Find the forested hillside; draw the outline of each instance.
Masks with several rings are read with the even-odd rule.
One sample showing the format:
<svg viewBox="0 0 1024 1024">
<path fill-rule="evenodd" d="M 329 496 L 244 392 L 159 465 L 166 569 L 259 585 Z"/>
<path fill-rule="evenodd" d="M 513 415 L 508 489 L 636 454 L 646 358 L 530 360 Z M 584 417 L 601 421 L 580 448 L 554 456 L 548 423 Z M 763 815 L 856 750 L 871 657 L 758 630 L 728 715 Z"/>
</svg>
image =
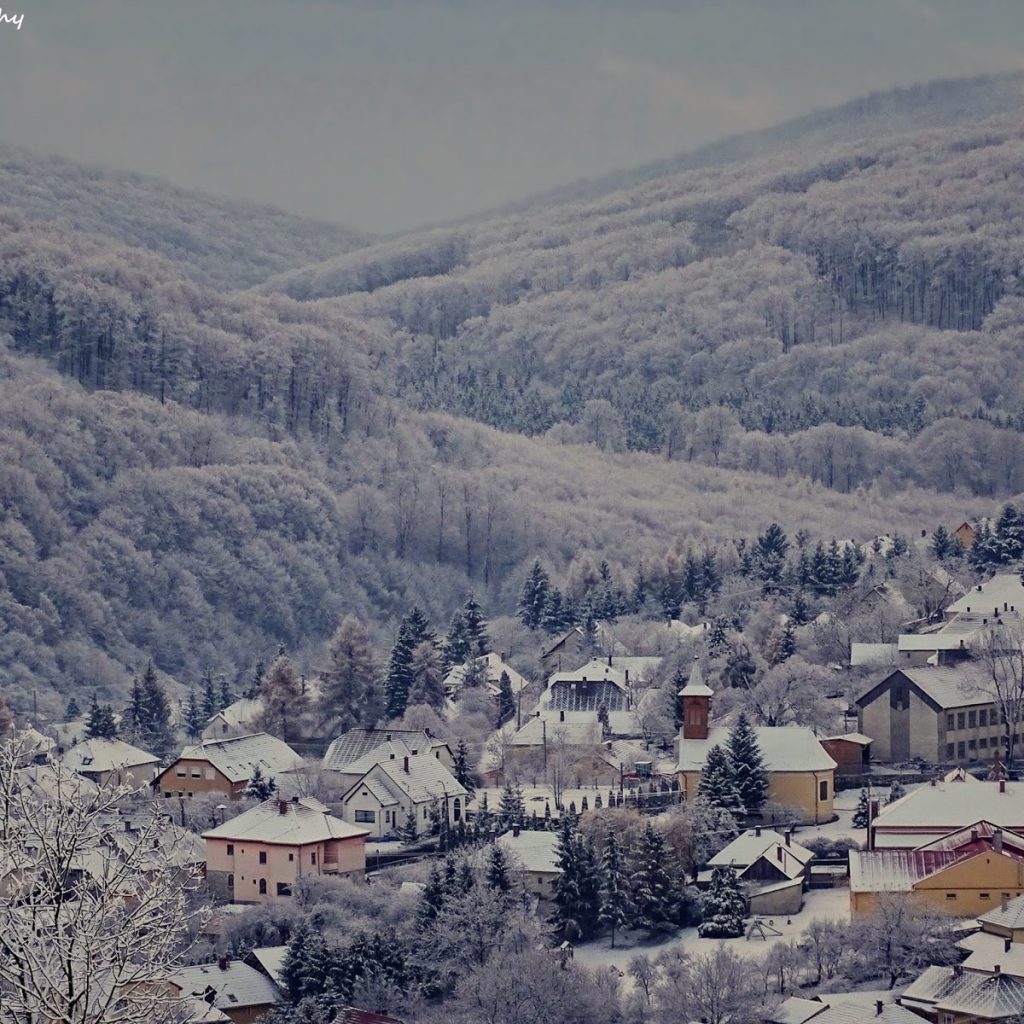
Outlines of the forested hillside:
<svg viewBox="0 0 1024 1024">
<path fill-rule="evenodd" d="M 232 201 L 181 188 L 141 175 L 93 167 L 53 157 L 41 157 L 22 149 L 0 146 L 0 205 L 16 209 L 32 220 L 55 221 L 66 227 L 103 236 L 162 255 L 192 279 L 213 286 L 244 287 L 304 263 L 330 258 L 367 243 L 365 236 L 356 231 L 250 203 Z"/>
<path fill-rule="evenodd" d="M 781 475 L 796 471 L 845 492 L 883 476 L 899 487 L 910 483 L 995 497 L 1024 487 L 1020 335 L 1024 322 L 1020 283 L 1024 130 L 1019 118 L 1001 117 L 973 127 L 917 132 L 675 174 L 598 199 L 550 206 L 396 240 L 271 280 L 261 290 L 288 294 L 316 308 L 361 318 L 391 338 L 378 364 L 405 402 L 467 416 L 507 430 L 596 444 L 605 450 L 634 450 Z"/>
</svg>

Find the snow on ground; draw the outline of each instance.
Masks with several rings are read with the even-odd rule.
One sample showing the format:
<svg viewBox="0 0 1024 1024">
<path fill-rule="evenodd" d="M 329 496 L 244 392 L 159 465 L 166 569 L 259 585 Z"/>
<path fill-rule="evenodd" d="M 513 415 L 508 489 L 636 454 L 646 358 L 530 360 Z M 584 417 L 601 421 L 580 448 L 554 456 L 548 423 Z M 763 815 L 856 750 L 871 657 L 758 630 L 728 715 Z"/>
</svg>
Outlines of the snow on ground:
<svg viewBox="0 0 1024 1024">
<path fill-rule="evenodd" d="M 819 918 L 849 921 L 849 889 L 845 888 L 813 890 L 805 894 L 803 909 L 799 914 L 787 917 L 758 918 L 765 923 L 767 932 L 773 929 L 780 935 L 769 935 L 765 938 L 711 939 L 699 938 L 696 927 L 686 928 L 659 942 L 640 942 L 626 946 L 621 936 L 617 938 L 616 948 L 612 949 L 607 937 L 575 947 L 574 958 L 576 962 L 591 968 L 614 968 L 624 973 L 630 960 L 640 954 L 653 959 L 666 950 L 679 949 L 691 955 L 702 955 L 712 952 L 719 946 L 726 946 L 741 956 L 760 959 L 778 942 L 787 942 L 802 935 L 812 920 Z"/>
<path fill-rule="evenodd" d="M 538 817 L 543 818 L 546 801 L 550 804 L 553 815 L 557 815 L 553 788 L 547 785 L 527 786 L 520 786 L 528 819 L 535 810 Z M 594 808 L 596 795 L 600 794 L 602 803 L 607 804 L 610 786 L 596 787 L 590 786 L 564 789 L 562 795 L 563 805 L 567 807 L 574 802 L 577 812 L 581 811 L 583 797 L 587 798 L 589 810 Z M 500 807 L 501 787 L 487 787 L 475 790 L 474 801 L 469 805 L 470 809 L 478 811 L 482 805 L 484 794 L 487 796 L 488 808 L 492 814 Z"/>
</svg>

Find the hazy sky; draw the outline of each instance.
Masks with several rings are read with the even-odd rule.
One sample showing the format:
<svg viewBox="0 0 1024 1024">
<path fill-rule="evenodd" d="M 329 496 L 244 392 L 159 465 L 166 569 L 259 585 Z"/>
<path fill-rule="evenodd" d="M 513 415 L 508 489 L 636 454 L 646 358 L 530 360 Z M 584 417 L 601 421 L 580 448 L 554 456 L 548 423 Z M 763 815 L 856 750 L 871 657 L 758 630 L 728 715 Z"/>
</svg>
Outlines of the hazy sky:
<svg viewBox="0 0 1024 1024">
<path fill-rule="evenodd" d="M 763 126 L 893 84 L 1024 67 L 1024 0 L 506 0 L 2 0 L 3 13 L 25 13 L 22 30 L 0 23 L 0 140 L 72 157 L 161 175 L 177 182 L 381 231 L 451 218 L 589 175 L 646 162 L 740 130 Z"/>
</svg>

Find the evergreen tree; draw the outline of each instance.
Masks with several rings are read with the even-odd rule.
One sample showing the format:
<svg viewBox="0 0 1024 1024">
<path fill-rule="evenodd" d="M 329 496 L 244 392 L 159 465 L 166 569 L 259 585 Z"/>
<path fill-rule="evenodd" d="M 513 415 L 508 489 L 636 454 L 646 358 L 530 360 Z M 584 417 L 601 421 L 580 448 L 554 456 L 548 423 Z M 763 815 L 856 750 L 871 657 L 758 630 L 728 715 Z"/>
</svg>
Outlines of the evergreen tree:
<svg viewBox="0 0 1024 1024">
<path fill-rule="evenodd" d="M 728 743 L 728 753 L 741 805 L 748 814 L 758 814 L 766 803 L 768 792 L 768 777 L 764 761 L 759 748 L 756 733 L 746 714 L 741 712 L 729 734 Z"/>
<path fill-rule="evenodd" d="M 725 649 L 727 645 L 727 624 L 725 619 L 719 616 L 712 623 L 707 642 L 709 656 L 714 658 L 720 655 Z"/>
<path fill-rule="evenodd" d="M 550 922 L 565 939 L 590 938 L 599 926 L 600 904 L 600 883 L 592 849 L 583 839 L 572 815 L 564 815 L 557 848 L 557 856 L 560 873 L 555 881 L 553 897 L 555 908 Z"/>
<path fill-rule="evenodd" d="M 418 926 L 421 931 L 427 928 L 435 919 L 445 900 L 445 886 L 441 872 L 435 861 L 431 866 L 428 877 L 421 894 L 416 916 Z"/>
<path fill-rule="evenodd" d="M 930 546 L 933 556 L 940 562 L 959 553 L 959 546 L 949 533 L 945 526 L 941 525 L 936 528 L 931 537 Z"/>
<path fill-rule="evenodd" d="M 399 833 L 400 838 L 406 842 L 413 842 L 417 839 L 418 833 L 417 820 L 414 807 L 410 807 L 404 823 L 400 826 Z"/>
<path fill-rule="evenodd" d="M 235 702 L 235 696 L 231 688 L 226 675 L 222 673 L 218 679 L 220 704 L 222 709 L 228 707 Z"/>
<path fill-rule="evenodd" d="M 256 764 L 246 789 L 246 796 L 261 801 L 269 799 L 276 790 L 275 779 L 265 776 L 260 766 Z"/>
<path fill-rule="evenodd" d="M 506 897 L 510 894 L 512 887 L 507 854 L 502 846 L 498 843 L 492 843 L 489 848 L 486 860 L 485 879 L 486 885 L 502 897 Z"/>
<path fill-rule="evenodd" d="M 546 601 L 542 626 L 545 633 L 552 635 L 560 633 L 570 625 L 572 617 L 559 589 L 555 587 L 551 587 Z"/>
<path fill-rule="evenodd" d="M 852 822 L 853 827 L 858 828 L 867 828 L 870 820 L 870 806 L 868 793 L 866 789 L 862 789 L 859 798 L 858 803 L 853 813 Z"/>
<path fill-rule="evenodd" d="M 146 742 L 145 737 L 148 723 L 146 703 L 139 677 L 134 676 L 129 701 L 121 720 L 121 732 L 132 744 L 141 745 Z"/>
<path fill-rule="evenodd" d="M 81 715 L 81 709 L 75 698 L 71 697 L 66 705 L 65 714 L 65 721 L 68 722 L 78 719 Z"/>
<path fill-rule="evenodd" d="M 289 942 L 281 965 L 280 978 L 281 988 L 291 1004 L 295 1005 L 305 996 L 311 994 L 308 990 L 308 967 L 313 945 L 324 940 L 303 922 L 294 932 Z"/>
<path fill-rule="evenodd" d="M 117 727 L 112 709 L 109 704 L 100 705 L 94 692 L 91 701 L 85 729 L 85 738 L 115 739 L 117 734 Z"/>
<path fill-rule="evenodd" d="M 795 594 L 793 600 L 789 613 L 789 618 L 792 623 L 797 626 L 806 624 L 811 619 L 810 610 L 805 597 L 802 591 L 798 590 Z"/>
<path fill-rule="evenodd" d="M 516 824 L 523 824 L 525 820 L 525 804 L 521 788 L 518 783 L 506 782 L 501 793 L 497 821 L 500 830 L 507 830 Z"/>
<path fill-rule="evenodd" d="M 203 715 L 199 700 L 195 689 L 190 689 L 188 701 L 185 712 L 185 723 L 187 732 L 190 739 L 194 740 L 198 738 L 204 727 L 206 719 Z"/>
<path fill-rule="evenodd" d="M 412 684 L 412 670 L 413 652 L 416 646 L 410 633 L 407 623 L 403 621 L 399 628 L 398 635 L 390 656 L 385 687 L 385 714 L 388 719 L 397 719 L 403 715 L 407 707 L 409 691 Z"/>
<path fill-rule="evenodd" d="M 610 930 L 612 948 L 614 948 L 616 932 L 627 925 L 631 919 L 632 913 L 629 898 L 628 882 L 624 875 L 614 830 L 608 829 L 600 864 L 601 901 L 599 919 L 602 926 Z M 595 801 L 595 807 L 599 806 L 600 794 Z"/>
<path fill-rule="evenodd" d="M 404 620 L 410 639 L 413 648 L 421 643 L 426 642 L 437 646 L 437 636 L 432 630 L 426 616 L 418 606 L 413 606 Z"/>
<path fill-rule="evenodd" d="M 467 599 L 462 612 L 471 654 L 477 657 L 486 655 L 491 650 L 491 645 L 487 630 L 487 623 L 483 616 L 481 608 L 471 593 Z"/>
<path fill-rule="evenodd" d="M 262 659 L 257 659 L 254 669 L 254 673 L 248 690 L 245 695 L 248 699 L 255 699 L 259 697 L 261 692 L 265 673 L 265 665 Z"/>
<path fill-rule="evenodd" d="M 443 685 L 444 675 L 437 649 L 433 644 L 424 641 L 417 645 L 413 651 L 410 666 L 410 686 L 407 699 L 409 704 L 425 704 L 437 710 L 443 709 L 446 699 L 446 693 Z"/>
<path fill-rule="evenodd" d="M 206 723 L 221 709 L 217 707 L 217 697 L 213 679 L 210 670 L 206 669 L 201 677 L 200 686 L 202 693 L 200 709 Z"/>
<path fill-rule="evenodd" d="M 287 742 L 299 734 L 299 723 L 308 706 L 309 698 L 290 661 L 286 654 L 282 653 L 275 658 L 262 682 L 260 696 L 262 707 L 259 723 L 266 731 Z"/>
<path fill-rule="evenodd" d="M 166 695 L 157 678 L 153 662 L 149 661 L 143 674 L 141 685 L 144 712 L 142 737 L 144 747 L 162 757 L 169 752 L 174 743 L 171 723 L 170 704 Z"/>
<path fill-rule="evenodd" d="M 675 921 L 675 912 L 672 883 L 666 869 L 664 838 L 648 823 L 638 838 L 630 858 L 630 900 L 632 908 L 632 922 L 635 927 L 655 932 L 670 928 Z"/>
<path fill-rule="evenodd" d="M 334 729 L 343 732 L 360 725 L 371 726 L 375 724 L 383 712 L 380 682 L 380 662 L 367 630 L 359 618 L 349 613 L 340 622 L 329 645 L 329 661 L 322 675 L 318 710 L 322 720 L 331 723 Z"/>
<path fill-rule="evenodd" d="M 512 689 L 510 677 L 507 672 L 503 670 L 499 679 L 499 691 L 497 697 L 497 714 L 496 727 L 500 728 L 504 723 L 514 717 L 516 710 L 516 701 Z"/>
<path fill-rule="evenodd" d="M 904 787 L 898 779 L 894 779 L 891 783 L 888 795 L 886 800 L 886 804 L 891 804 L 905 796 L 906 792 Z"/>
<path fill-rule="evenodd" d="M 468 792 L 471 800 L 475 788 L 472 775 L 469 766 L 469 753 L 464 739 L 460 737 L 457 744 L 453 760 L 453 774 L 456 779 Z"/>
<path fill-rule="evenodd" d="M 762 583 L 765 592 L 772 592 L 781 584 L 786 564 L 786 558 L 790 545 L 785 533 L 777 523 L 772 523 L 756 540 L 751 555 L 751 563 L 752 575 Z"/>
<path fill-rule="evenodd" d="M 529 630 L 538 630 L 543 622 L 551 585 L 549 576 L 538 559 L 531 568 L 523 584 L 520 594 L 518 606 L 518 617 Z"/>
<path fill-rule="evenodd" d="M 698 798 L 707 805 L 720 808 L 734 814 L 743 813 L 744 807 L 731 761 L 727 753 L 720 746 L 716 745 L 710 749 L 706 758 L 698 788 Z"/>
<path fill-rule="evenodd" d="M 586 659 L 593 658 L 598 652 L 598 644 L 597 623 L 591 606 L 588 602 L 583 609 L 580 624 L 580 634 L 577 644 L 577 654 Z"/>
<path fill-rule="evenodd" d="M 451 622 L 443 647 L 443 656 L 445 668 L 450 669 L 462 665 L 470 659 L 471 653 L 471 643 L 462 610 L 454 612 Z"/>
<path fill-rule="evenodd" d="M 713 871 L 710 885 L 701 898 L 702 922 L 698 928 L 698 933 L 701 937 L 712 938 L 736 938 L 744 933 L 744 919 L 746 915 L 746 901 L 741 891 L 736 876 L 730 867 L 715 867 Z"/>
<path fill-rule="evenodd" d="M 478 689 L 484 687 L 489 682 L 489 668 L 485 658 L 471 658 L 465 663 L 462 679 L 462 688 L 467 689 Z"/>
</svg>

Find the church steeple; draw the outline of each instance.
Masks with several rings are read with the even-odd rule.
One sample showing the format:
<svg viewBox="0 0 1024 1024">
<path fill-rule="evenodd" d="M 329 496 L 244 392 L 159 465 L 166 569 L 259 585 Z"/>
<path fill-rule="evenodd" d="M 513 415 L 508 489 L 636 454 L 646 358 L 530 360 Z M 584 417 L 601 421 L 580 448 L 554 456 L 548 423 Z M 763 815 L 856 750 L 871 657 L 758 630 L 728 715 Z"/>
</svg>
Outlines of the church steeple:
<svg viewBox="0 0 1024 1024">
<path fill-rule="evenodd" d="M 704 682 L 699 661 L 695 660 L 686 686 L 680 691 L 679 696 L 682 703 L 682 739 L 707 739 L 709 730 L 710 702 L 713 692 Z"/>
</svg>

